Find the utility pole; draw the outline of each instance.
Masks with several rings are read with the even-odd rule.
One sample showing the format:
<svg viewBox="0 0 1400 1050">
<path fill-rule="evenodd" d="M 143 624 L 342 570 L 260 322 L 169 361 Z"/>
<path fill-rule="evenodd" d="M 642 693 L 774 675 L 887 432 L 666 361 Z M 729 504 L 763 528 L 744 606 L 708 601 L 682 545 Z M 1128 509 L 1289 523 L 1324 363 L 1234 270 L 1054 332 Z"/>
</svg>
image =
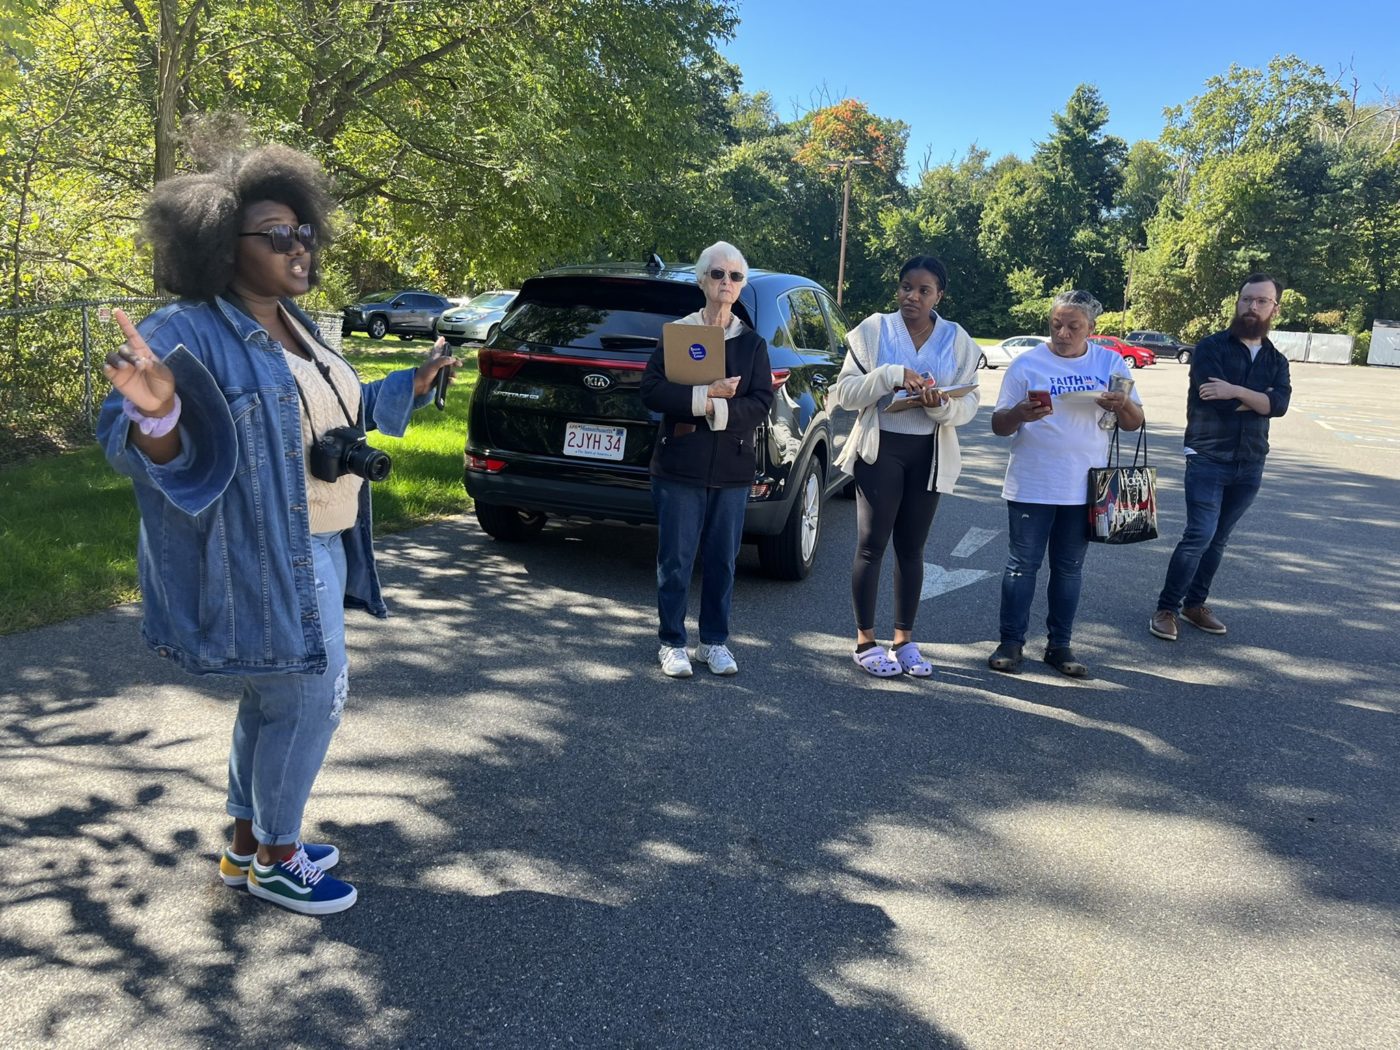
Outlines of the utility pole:
<svg viewBox="0 0 1400 1050">
<path fill-rule="evenodd" d="M 838 306 L 842 305 L 844 286 L 844 273 L 846 249 L 849 203 L 851 184 L 851 167 L 857 165 L 872 165 L 872 161 L 854 156 L 847 156 L 836 162 L 827 163 L 826 168 L 834 170 L 840 168 L 843 172 L 843 201 L 841 219 L 840 243 L 836 300 Z"/>
<path fill-rule="evenodd" d="M 1125 337 L 1129 327 L 1129 321 L 1128 314 L 1130 306 L 1135 256 L 1137 249 L 1135 244 L 1130 244 L 1128 248 L 1128 270 L 1123 299 L 1123 330 L 1119 335 Z"/>
</svg>

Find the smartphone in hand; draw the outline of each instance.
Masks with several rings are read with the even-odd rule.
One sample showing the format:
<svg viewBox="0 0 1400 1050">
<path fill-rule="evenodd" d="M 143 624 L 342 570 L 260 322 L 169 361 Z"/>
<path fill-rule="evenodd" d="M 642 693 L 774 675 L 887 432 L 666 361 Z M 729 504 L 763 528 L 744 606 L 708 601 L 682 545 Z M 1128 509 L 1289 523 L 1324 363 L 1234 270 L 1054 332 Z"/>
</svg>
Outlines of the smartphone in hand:
<svg viewBox="0 0 1400 1050">
<path fill-rule="evenodd" d="M 1028 390 L 1027 395 L 1028 399 L 1037 402 L 1046 408 L 1052 408 L 1051 396 L 1049 390 Z"/>
</svg>

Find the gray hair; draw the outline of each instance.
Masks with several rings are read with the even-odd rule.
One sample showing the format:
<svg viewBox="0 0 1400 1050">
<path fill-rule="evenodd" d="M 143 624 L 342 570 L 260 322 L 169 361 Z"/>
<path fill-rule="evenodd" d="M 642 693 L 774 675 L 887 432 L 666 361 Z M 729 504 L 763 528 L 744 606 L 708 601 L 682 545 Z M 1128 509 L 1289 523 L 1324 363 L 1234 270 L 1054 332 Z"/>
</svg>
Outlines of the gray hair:
<svg viewBox="0 0 1400 1050">
<path fill-rule="evenodd" d="M 1051 311 L 1058 307 L 1070 307 L 1080 310 L 1086 317 L 1092 327 L 1104 310 L 1103 306 L 1091 293 L 1081 290 L 1072 290 L 1059 293 L 1052 298 Z"/>
<path fill-rule="evenodd" d="M 749 268 L 747 262 L 741 252 L 733 245 L 727 242 L 719 241 L 704 249 L 700 254 L 695 265 L 697 277 L 702 276 L 716 263 L 723 261 L 735 261 L 747 277 Z"/>
</svg>

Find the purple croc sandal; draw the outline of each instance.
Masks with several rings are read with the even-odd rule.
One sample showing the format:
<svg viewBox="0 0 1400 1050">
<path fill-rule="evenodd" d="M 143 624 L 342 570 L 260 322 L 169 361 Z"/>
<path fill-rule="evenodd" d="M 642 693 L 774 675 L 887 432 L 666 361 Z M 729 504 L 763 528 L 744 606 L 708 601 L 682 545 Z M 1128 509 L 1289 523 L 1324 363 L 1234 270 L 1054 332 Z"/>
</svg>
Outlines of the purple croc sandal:
<svg viewBox="0 0 1400 1050">
<path fill-rule="evenodd" d="M 875 645 L 863 651 L 853 652 L 853 660 L 860 668 L 875 677 L 884 678 L 899 676 L 903 670 L 898 662 L 890 657 L 889 653 L 879 645 Z"/>
<path fill-rule="evenodd" d="M 933 666 L 923 658 L 916 643 L 911 641 L 892 651 L 902 672 L 918 678 L 924 678 L 931 677 L 934 672 Z"/>
</svg>

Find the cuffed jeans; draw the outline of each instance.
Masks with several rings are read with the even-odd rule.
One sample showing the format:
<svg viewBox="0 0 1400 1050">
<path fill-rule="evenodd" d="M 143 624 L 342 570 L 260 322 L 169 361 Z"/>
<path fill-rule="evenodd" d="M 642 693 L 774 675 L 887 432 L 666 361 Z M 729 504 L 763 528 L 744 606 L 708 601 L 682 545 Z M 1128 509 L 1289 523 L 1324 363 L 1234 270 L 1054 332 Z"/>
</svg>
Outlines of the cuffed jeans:
<svg viewBox="0 0 1400 1050">
<path fill-rule="evenodd" d="M 1047 619 L 1048 648 L 1069 647 L 1082 583 L 1082 569 L 1088 545 L 1087 505 L 1054 505 L 1008 501 L 1009 557 L 1002 581 L 1000 615 L 1000 641 L 1024 645 L 1036 589 L 1037 574 L 1048 547 L 1050 576 L 1047 592 L 1049 608 Z"/>
<path fill-rule="evenodd" d="M 1233 529 L 1255 498 L 1261 485 L 1264 460 L 1228 462 L 1213 460 L 1196 453 L 1187 457 L 1184 484 L 1187 520 L 1182 538 L 1174 550 L 1157 606 L 1159 610 L 1179 611 L 1182 607 L 1193 608 L 1205 603 L 1214 577 L 1220 565 Z"/>
<path fill-rule="evenodd" d="M 672 647 L 684 647 L 687 639 L 685 625 L 690 581 L 697 552 L 702 560 L 699 634 L 702 644 L 717 645 L 727 642 L 735 565 L 742 538 L 748 487 L 713 488 L 653 477 L 652 494 L 658 522 L 657 584 L 660 643 Z"/>
<path fill-rule="evenodd" d="M 340 532 L 312 535 L 318 609 L 325 641 L 328 664 L 324 674 L 287 674 L 248 676 L 243 679 L 244 689 L 234 727 L 229 763 L 227 811 L 232 817 L 251 820 L 256 839 L 267 845 L 284 845 L 299 840 L 304 808 L 342 714 L 348 686 L 343 607 L 346 578 L 346 560 Z"/>
</svg>

